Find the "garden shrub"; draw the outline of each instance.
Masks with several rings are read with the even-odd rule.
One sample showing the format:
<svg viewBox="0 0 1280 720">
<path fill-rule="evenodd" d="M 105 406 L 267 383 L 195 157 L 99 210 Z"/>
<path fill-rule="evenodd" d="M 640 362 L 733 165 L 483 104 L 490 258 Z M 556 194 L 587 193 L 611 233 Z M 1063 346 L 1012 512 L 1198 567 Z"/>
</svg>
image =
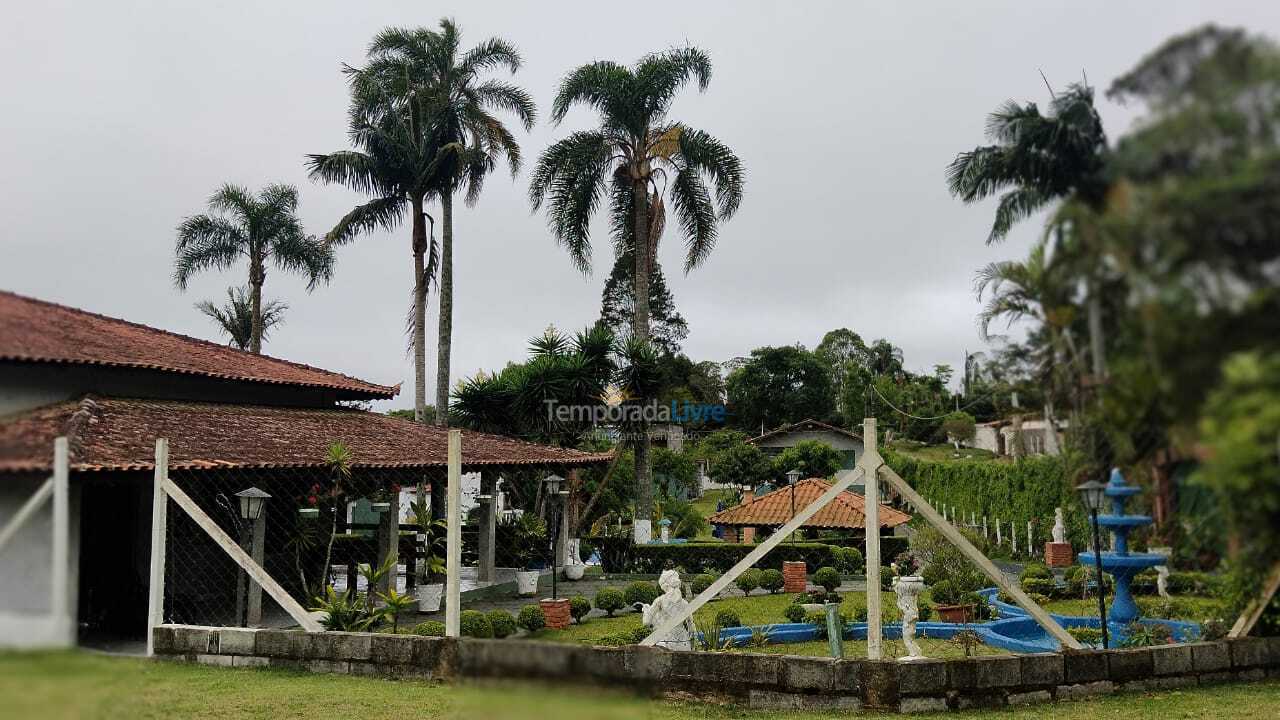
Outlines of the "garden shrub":
<svg viewBox="0 0 1280 720">
<path fill-rule="evenodd" d="M 584 618 L 589 614 L 592 609 L 592 603 L 588 598 L 582 595 L 576 595 L 570 599 L 570 614 L 575 623 L 582 624 Z"/>
<path fill-rule="evenodd" d="M 1034 577 L 1027 577 L 1020 581 L 1021 589 L 1029 594 L 1039 594 L 1049 596 L 1053 594 L 1055 590 L 1055 584 L 1053 580 L 1044 578 Z"/>
<path fill-rule="evenodd" d="M 460 632 L 462 636 L 477 638 L 492 638 L 494 634 L 493 626 L 484 613 L 476 610 L 463 610 L 460 616 Z"/>
<path fill-rule="evenodd" d="M 614 587 L 606 587 L 600 589 L 595 596 L 594 603 L 595 607 L 605 611 L 609 617 L 613 617 L 614 612 L 627 606 L 626 600 L 622 591 Z"/>
<path fill-rule="evenodd" d="M 775 594 L 783 588 L 785 583 L 784 577 L 781 571 L 776 569 L 766 569 L 761 572 L 760 581 L 760 586 L 771 594 Z"/>
<path fill-rule="evenodd" d="M 1220 594 L 1224 589 L 1224 583 L 1221 577 L 1200 572 L 1188 572 L 1174 571 L 1169 574 L 1167 583 L 1169 592 L 1173 594 L 1183 594 L 1203 596 L 1214 596 Z"/>
<path fill-rule="evenodd" d="M 692 573 L 725 573 L 756 548 L 752 543 L 694 542 L 634 546 L 629 538 L 620 538 L 629 544 L 625 550 L 620 548 L 613 552 L 611 557 L 598 542 L 613 543 L 614 538 L 592 537 L 601 549 L 603 571 L 610 573 L 657 574 L 670 567 L 681 567 Z M 839 554 L 844 549 L 839 546 L 816 542 L 785 542 L 778 545 L 756 565 L 761 569 L 781 569 L 783 561 L 804 561 L 811 568 L 839 564 Z M 890 557 L 890 547 L 902 548 L 905 538 L 883 538 L 882 543 L 882 557 Z"/>
<path fill-rule="evenodd" d="M 864 559 L 860 549 L 853 547 L 845 547 L 840 549 L 841 565 L 841 570 L 847 574 L 861 574 L 864 570 Z"/>
<path fill-rule="evenodd" d="M 919 599 L 917 604 L 919 613 L 918 619 L 922 622 L 928 621 L 933 617 L 935 612 L 934 605 L 928 601 L 923 599 Z"/>
<path fill-rule="evenodd" d="M 740 627 L 742 623 L 737 613 L 728 609 L 722 609 L 715 614 L 715 621 L 718 626 L 722 628 L 729 628 Z"/>
<path fill-rule="evenodd" d="M 892 584 L 895 576 L 894 575 L 892 569 L 887 566 L 882 566 L 880 574 L 880 583 L 882 591 L 888 591 L 892 590 Z"/>
<path fill-rule="evenodd" d="M 1019 576 L 1019 579 L 1024 581 L 1031 578 L 1053 580 L 1053 573 L 1044 563 L 1038 562 L 1030 562 L 1024 567 Z"/>
<path fill-rule="evenodd" d="M 417 624 L 412 630 L 413 635 L 435 637 L 444 637 L 446 632 L 445 623 L 438 621 L 432 620 Z"/>
<path fill-rule="evenodd" d="M 641 581 L 634 581 L 626 586 L 624 590 L 624 600 L 627 605 L 644 604 L 651 604 L 661 595 L 661 591 L 657 584 L 653 582 Z"/>
<path fill-rule="evenodd" d="M 1100 628 L 1089 627 L 1084 626 L 1066 628 L 1067 632 L 1079 642 L 1086 647 L 1097 647 L 1101 645 L 1102 639 L 1102 633 Z"/>
<path fill-rule="evenodd" d="M 1159 623 L 1151 624 L 1134 621 L 1125 627 L 1124 636 L 1118 646 L 1125 648 L 1137 648 L 1168 644 L 1173 642 L 1172 632 L 1168 626 Z"/>
<path fill-rule="evenodd" d="M 1199 633 L 1199 639 L 1206 642 L 1220 640 L 1226 638 L 1229 631 L 1229 627 L 1226 622 L 1220 619 L 1207 619 L 1201 623 Z"/>
<path fill-rule="evenodd" d="M 929 587 L 930 594 L 934 602 L 940 605 L 952 606 L 961 604 L 962 593 L 960 591 L 951 580 L 942 580 Z"/>
<path fill-rule="evenodd" d="M 609 647 L 619 647 L 634 644 L 630 633 L 621 632 L 602 636 L 594 640 L 594 644 Z"/>
<path fill-rule="evenodd" d="M 540 606 L 530 604 L 521 608 L 516 621 L 519 626 L 529 632 L 534 633 L 546 626 L 545 616 Z"/>
<path fill-rule="evenodd" d="M 829 593 L 834 592 L 839 586 L 841 581 L 839 573 L 835 568 L 830 566 L 820 568 L 813 576 L 814 582 L 825 589 Z"/>
<path fill-rule="evenodd" d="M 629 638 L 632 644 L 638 644 L 644 640 L 653 630 L 652 626 L 642 625 L 630 631 Z"/>
<path fill-rule="evenodd" d="M 517 629 L 516 619 L 509 612 L 500 609 L 496 609 L 485 614 L 492 628 L 493 638 L 502 639 L 514 634 Z"/>
<path fill-rule="evenodd" d="M 735 579 L 735 583 L 744 595 L 749 595 L 752 590 L 760 587 L 762 580 L 762 571 L 758 569 L 752 568 L 743 572 Z"/>
<path fill-rule="evenodd" d="M 698 595 L 705 591 L 714 583 L 717 578 L 716 576 L 708 573 L 703 573 L 695 576 L 691 582 L 691 590 L 694 595 Z"/>
<path fill-rule="evenodd" d="M 806 613 L 803 607 L 798 604 L 792 604 L 784 609 L 784 616 L 790 623 L 799 623 L 804 621 Z"/>
</svg>

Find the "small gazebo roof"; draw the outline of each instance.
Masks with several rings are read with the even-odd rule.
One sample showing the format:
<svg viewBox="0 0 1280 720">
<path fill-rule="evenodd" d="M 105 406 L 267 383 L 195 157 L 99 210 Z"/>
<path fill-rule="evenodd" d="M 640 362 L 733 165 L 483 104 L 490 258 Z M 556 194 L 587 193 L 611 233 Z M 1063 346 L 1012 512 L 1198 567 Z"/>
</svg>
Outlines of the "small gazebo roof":
<svg viewBox="0 0 1280 720">
<path fill-rule="evenodd" d="M 781 526 L 793 518 L 792 507 L 798 512 L 817 499 L 832 486 L 822 478 L 808 478 L 754 498 L 739 505 L 713 514 L 708 519 L 713 525 L 738 526 Z M 829 504 L 821 509 L 802 526 L 806 528 L 841 529 L 863 529 L 865 525 L 865 496 L 846 490 L 837 495 Z M 881 503 L 879 513 L 880 527 L 891 528 L 910 522 L 911 516 Z"/>
</svg>

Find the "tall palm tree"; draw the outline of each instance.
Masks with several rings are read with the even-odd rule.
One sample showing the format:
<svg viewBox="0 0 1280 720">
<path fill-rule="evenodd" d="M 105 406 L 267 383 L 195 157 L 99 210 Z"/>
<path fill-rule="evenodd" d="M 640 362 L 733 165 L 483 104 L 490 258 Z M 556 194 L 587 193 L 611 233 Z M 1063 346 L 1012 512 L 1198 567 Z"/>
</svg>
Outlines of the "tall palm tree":
<svg viewBox="0 0 1280 720">
<path fill-rule="evenodd" d="M 1060 200 L 1078 203 L 1100 214 L 1105 208 L 1109 189 L 1107 139 L 1093 101 L 1093 89 L 1085 84 L 1072 84 L 1063 92 L 1052 96 L 1048 114 L 1042 114 L 1034 103 L 1019 104 L 1011 99 L 987 117 L 986 134 L 994 143 L 959 154 L 946 170 L 950 191 L 968 204 L 1001 193 L 988 244 L 1002 240 L 1015 223 Z M 1094 374 L 1100 379 L 1105 373 L 1101 308 L 1096 276 L 1087 273 L 1090 340 Z M 1087 226 L 1075 229 L 1087 234 Z"/>
<path fill-rule="evenodd" d="M 629 226 L 635 264 L 632 336 L 642 342 L 650 337 L 649 277 L 655 252 L 653 225 L 664 194 L 668 195 L 686 240 L 685 267 L 686 273 L 706 260 L 715 245 L 719 222 L 730 218 L 740 206 L 744 183 L 744 167 L 731 149 L 707 133 L 667 119 L 667 113 L 676 93 L 692 79 L 704 91 L 710 82 L 711 64 L 705 52 L 688 46 L 648 55 L 631 68 L 606 60 L 581 66 L 564 77 L 552 107 L 552 120 L 558 124 L 573 106 L 582 103 L 600 114 L 599 129 L 575 132 L 548 148 L 539 159 L 531 182 L 530 197 L 535 210 L 547 203 L 550 228 L 578 268 L 590 272 L 589 224 L 603 194 L 609 193 L 616 249 L 625 254 L 629 238 L 617 226 Z M 649 477 L 647 427 L 638 428 L 635 446 L 637 534 L 642 533 L 641 524 L 650 522 L 654 498 Z M 708 181 L 715 187 L 714 202 Z"/>
<path fill-rule="evenodd" d="M 439 254 L 433 231 L 428 233 L 430 217 L 424 210 L 426 201 L 434 192 L 434 174 L 437 168 L 438 146 L 423 133 L 423 114 L 418 106 L 407 106 L 372 119 L 368 118 L 360 102 L 353 101 L 349 136 L 357 149 L 308 156 L 309 175 L 314 180 L 345 185 L 372 198 L 345 215 L 325 237 L 330 245 L 346 244 L 361 235 L 380 229 L 394 231 L 408 211 L 411 222 L 411 249 L 414 265 L 414 283 L 412 309 L 412 340 L 415 374 L 414 412 L 416 422 L 425 422 L 426 415 L 425 315 L 429 286 L 436 273 Z"/>
<path fill-rule="evenodd" d="M 437 165 L 433 172 L 436 192 L 441 204 L 442 240 L 440 251 L 438 361 L 435 406 L 445 408 L 449 404 L 453 287 L 453 200 L 456 192 L 465 190 L 466 205 L 475 206 L 486 176 L 505 157 L 514 178 L 521 166 L 521 151 L 513 135 L 493 113 L 510 111 L 528 131 L 537 118 L 533 101 L 524 90 L 512 84 L 483 77 L 488 70 L 504 68 L 514 74 L 521 66 L 520 55 L 512 43 L 492 37 L 463 52 L 460 31 L 451 19 L 441 19 L 438 30 L 389 28 L 378 34 L 369 47 L 367 67 L 348 69 L 365 112 L 373 116 L 411 104 L 421 109 L 423 120 L 422 130 L 438 150 Z M 449 413 L 437 412 L 436 423 L 447 426 Z"/>
<path fill-rule="evenodd" d="M 185 289 L 191 277 L 204 269 L 228 269 L 242 256 L 248 259 L 252 322 L 249 351 L 260 354 L 263 331 L 262 286 L 265 282 L 267 262 L 273 262 L 281 271 L 302 273 L 308 277 L 308 291 L 332 277 L 334 258 L 332 250 L 324 243 L 305 233 L 296 214 L 298 199 L 296 188 L 281 183 L 266 186 L 256 197 L 246 187 L 226 183 L 207 202 L 212 213 L 188 217 L 178 226 L 177 233 L 175 281 L 180 289 Z"/>
<path fill-rule="evenodd" d="M 223 305 L 218 305 L 209 300 L 199 302 L 194 307 L 215 322 L 221 331 L 230 338 L 230 344 L 242 350 L 247 350 L 251 347 L 253 328 L 253 316 L 252 301 L 246 287 L 232 287 L 227 289 L 228 301 Z M 262 304 L 261 309 L 262 331 L 262 340 L 265 341 L 273 327 L 283 322 L 283 314 L 288 308 L 287 304 L 277 299 Z"/>
</svg>

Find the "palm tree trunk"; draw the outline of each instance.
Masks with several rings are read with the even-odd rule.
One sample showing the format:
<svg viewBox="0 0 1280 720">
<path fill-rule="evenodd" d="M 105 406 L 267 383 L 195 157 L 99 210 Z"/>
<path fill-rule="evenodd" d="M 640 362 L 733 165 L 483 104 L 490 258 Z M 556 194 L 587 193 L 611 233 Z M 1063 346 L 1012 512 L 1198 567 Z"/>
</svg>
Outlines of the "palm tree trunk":
<svg viewBox="0 0 1280 720">
<path fill-rule="evenodd" d="M 452 313 L 452 197 L 451 190 L 445 188 L 440 197 L 443 222 L 441 254 L 439 297 L 440 301 L 438 345 L 438 356 L 436 398 L 436 424 L 443 427 L 448 426 L 448 415 L 450 384 L 450 368 Z"/>
<path fill-rule="evenodd" d="M 412 248 L 414 259 L 414 301 L 413 348 L 415 381 L 414 396 L 414 414 L 416 422 L 425 422 L 426 404 L 425 322 L 427 293 L 427 279 L 425 275 L 425 254 L 428 246 L 423 209 L 423 198 L 414 196 L 411 200 L 412 208 Z"/>
<path fill-rule="evenodd" d="M 634 179 L 633 191 L 635 258 L 633 298 L 633 335 L 639 339 L 648 340 L 650 318 L 649 295 L 650 250 L 649 245 L 648 196 L 646 182 L 642 179 Z M 637 436 L 633 441 L 635 465 L 636 498 L 633 524 L 635 541 L 646 542 L 652 537 L 651 525 L 653 510 L 653 490 L 650 478 L 650 462 L 648 426 L 642 415 L 636 427 Z M 647 403 L 650 398 L 641 398 L 642 403 Z"/>
<path fill-rule="evenodd" d="M 1087 316 L 1089 333 L 1093 375 L 1096 382 L 1100 382 L 1106 375 L 1104 336 L 1102 321 L 1102 309 L 1097 280 L 1090 274 L 1088 282 Z"/>
<path fill-rule="evenodd" d="M 255 252 L 251 256 L 250 280 L 251 292 L 251 326 L 250 351 L 255 354 L 260 354 L 263 328 L 261 301 L 261 293 L 265 278 L 265 272 L 263 260 L 260 254 Z"/>
</svg>

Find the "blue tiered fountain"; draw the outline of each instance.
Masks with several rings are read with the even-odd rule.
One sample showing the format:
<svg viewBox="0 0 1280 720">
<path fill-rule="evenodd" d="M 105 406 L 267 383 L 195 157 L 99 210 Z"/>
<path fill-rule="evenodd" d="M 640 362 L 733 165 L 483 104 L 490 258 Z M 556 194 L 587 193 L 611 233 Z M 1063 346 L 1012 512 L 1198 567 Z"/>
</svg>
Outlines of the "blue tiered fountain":
<svg viewBox="0 0 1280 720">
<path fill-rule="evenodd" d="M 1146 553 L 1130 553 L 1128 547 L 1128 535 L 1133 529 L 1149 525 L 1154 521 L 1150 516 L 1124 514 L 1124 506 L 1128 498 L 1141 492 L 1140 488 L 1128 484 L 1117 467 L 1112 472 L 1104 494 L 1112 499 L 1112 514 L 1098 516 L 1098 523 L 1112 532 L 1114 536 L 1114 551 L 1101 553 L 1101 564 L 1103 571 L 1114 578 L 1114 597 L 1108 617 L 1110 624 L 1121 626 L 1129 624 L 1138 618 L 1139 610 L 1133 598 L 1130 587 L 1132 578 L 1145 569 L 1165 564 L 1168 560 L 1164 556 Z M 1095 567 L 1094 552 L 1083 552 L 1078 555 L 1079 562 L 1088 567 Z"/>
</svg>

